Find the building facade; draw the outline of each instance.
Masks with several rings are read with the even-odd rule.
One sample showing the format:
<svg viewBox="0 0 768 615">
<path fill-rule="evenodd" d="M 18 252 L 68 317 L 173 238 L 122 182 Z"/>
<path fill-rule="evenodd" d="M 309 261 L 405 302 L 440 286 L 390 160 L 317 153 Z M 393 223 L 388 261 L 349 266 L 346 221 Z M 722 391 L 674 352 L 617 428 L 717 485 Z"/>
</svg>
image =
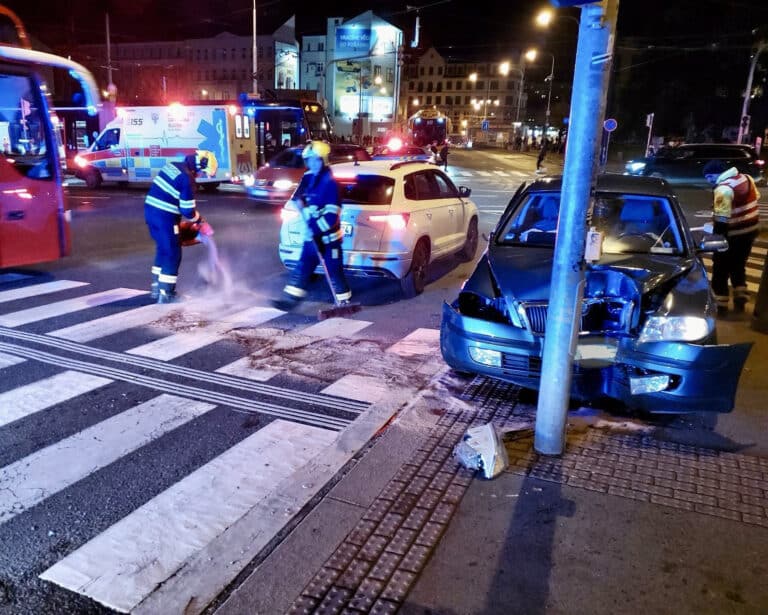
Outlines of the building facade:
<svg viewBox="0 0 768 615">
<path fill-rule="evenodd" d="M 371 10 L 347 20 L 338 17 L 328 18 L 325 35 L 304 36 L 302 40 L 301 70 L 303 89 L 316 89 L 327 100 L 327 111 L 338 136 L 381 136 L 397 124 L 396 112 L 400 93 L 400 69 L 398 61 L 398 50 L 402 44 L 403 32 L 375 15 Z"/>
<path fill-rule="evenodd" d="M 112 80 L 117 88 L 116 100 L 120 104 L 163 104 L 174 101 L 194 102 L 232 100 L 244 92 L 253 93 L 253 37 L 223 32 L 213 37 L 206 38 L 135 43 L 117 43 L 111 45 Z M 261 97 L 276 89 L 297 89 L 299 85 L 299 48 L 295 34 L 295 19 L 292 17 L 270 35 L 257 35 L 257 86 Z M 78 57 L 73 57 L 91 70 L 105 90 L 109 82 L 108 71 L 104 67 L 108 65 L 106 45 L 84 45 L 78 48 Z"/>
<path fill-rule="evenodd" d="M 414 57 L 404 68 L 400 108 L 399 113 L 401 117 L 409 117 L 422 109 L 432 107 L 444 112 L 452 121 L 454 132 L 463 134 L 478 141 L 491 139 L 491 135 L 501 132 L 509 133 L 526 123 L 527 96 L 521 89 L 522 70 L 518 59 L 517 63 L 507 62 L 461 62 L 449 61 L 442 57 L 436 49 L 430 48 L 418 57 Z"/>
</svg>

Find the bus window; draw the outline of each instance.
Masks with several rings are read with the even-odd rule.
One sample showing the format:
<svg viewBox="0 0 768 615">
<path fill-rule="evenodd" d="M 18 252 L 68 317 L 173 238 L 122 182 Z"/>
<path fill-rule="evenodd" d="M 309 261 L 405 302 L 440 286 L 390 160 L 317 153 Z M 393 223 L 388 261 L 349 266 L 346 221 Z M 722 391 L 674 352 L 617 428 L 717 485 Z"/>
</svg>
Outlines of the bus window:
<svg viewBox="0 0 768 615">
<path fill-rule="evenodd" d="M 25 176 L 34 179 L 53 179 L 52 157 L 48 155 L 48 145 L 46 141 L 46 120 L 37 89 L 29 77 L 15 74 L 0 74 L 0 141 L 2 145 L 2 154 L 7 162 L 13 163 L 13 168 Z"/>
<path fill-rule="evenodd" d="M 117 147 L 119 145 L 120 137 L 120 128 L 114 128 L 107 130 L 101 134 L 95 143 L 94 148 L 97 151 L 109 149 L 113 147 Z"/>
</svg>

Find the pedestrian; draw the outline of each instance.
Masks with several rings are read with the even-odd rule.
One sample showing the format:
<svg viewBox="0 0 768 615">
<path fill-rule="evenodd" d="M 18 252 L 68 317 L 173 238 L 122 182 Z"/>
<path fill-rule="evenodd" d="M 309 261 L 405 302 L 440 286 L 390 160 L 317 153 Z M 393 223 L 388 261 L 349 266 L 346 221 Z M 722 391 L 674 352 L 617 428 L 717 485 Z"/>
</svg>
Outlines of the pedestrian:
<svg viewBox="0 0 768 615">
<path fill-rule="evenodd" d="M 542 164 L 545 159 L 548 149 L 549 142 L 547 138 L 544 138 L 542 141 L 536 164 L 536 172 L 539 173 L 544 171 L 540 168 Z"/>
<path fill-rule="evenodd" d="M 308 169 L 304 175 L 291 200 L 300 211 L 305 223 L 305 233 L 301 254 L 288 283 L 283 289 L 282 298 L 272 301 L 273 307 L 289 311 L 307 296 L 307 287 L 311 277 L 319 263 L 318 251 L 321 253 L 329 274 L 336 303 L 340 305 L 348 305 L 352 295 L 344 275 L 342 247 L 343 232 L 340 225 L 341 213 L 341 201 L 338 184 L 334 178 L 329 167 L 330 146 L 322 141 L 312 141 L 303 149 L 302 156 Z"/>
<path fill-rule="evenodd" d="M 746 173 L 740 173 L 736 167 L 729 167 L 721 160 L 710 160 L 703 168 L 703 173 L 710 184 L 714 185 L 713 206 L 713 232 L 727 238 L 729 247 L 726 251 L 713 253 L 712 286 L 715 297 L 718 316 L 727 315 L 729 308 L 729 278 L 733 291 L 734 312 L 743 312 L 749 297 L 746 282 L 746 265 L 753 243 L 759 232 L 759 213 L 758 202 L 760 195 L 751 176 Z"/>
<path fill-rule="evenodd" d="M 213 230 L 197 211 L 194 196 L 196 176 L 204 170 L 210 176 L 214 176 L 217 166 L 215 156 L 210 152 L 199 150 L 194 154 L 187 155 L 182 162 L 169 162 L 159 172 L 153 181 L 145 200 L 144 208 L 145 220 L 156 246 L 156 252 L 152 269 L 151 297 L 159 303 L 170 303 L 176 300 L 176 283 L 182 256 L 179 228 L 182 217 L 191 221 L 200 233 L 209 236 L 213 234 Z"/>
<path fill-rule="evenodd" d="M 448 165 L 449 145 L 447 141 L 445 141 L 439 151 L 439 157 L 440 161 L 444 166 L 444 170 L 448 171 Z"/>
</svg>

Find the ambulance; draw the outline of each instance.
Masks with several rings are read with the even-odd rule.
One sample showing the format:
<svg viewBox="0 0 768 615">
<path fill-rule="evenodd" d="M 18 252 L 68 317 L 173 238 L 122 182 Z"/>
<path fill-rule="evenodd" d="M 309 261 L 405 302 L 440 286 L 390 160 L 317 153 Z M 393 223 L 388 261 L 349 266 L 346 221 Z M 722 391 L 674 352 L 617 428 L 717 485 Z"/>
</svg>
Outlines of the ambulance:
<svg viewBox="0 0 768 615">
<path fill-rule="evenodd" d="M 117 109 L 116 115 L 86 150 L 75 157 L 75 175 L 86 182 L 89 188 L 97 188 L 104 182 L 117 182 L 122 185 L 133 183 L 150 183 L 167 162 L 182 161 L 186 155 L 202 149 L 214 153 L 218 165 L 213 175 L 204 174 L 196 180 L 204 188 L 214 190 L 221 182 L 246 183 L 253 179 L 256 157 L 255 140 L 252 136 L 253 119 L 237 105 L 185 105 L 174 103 L 167 106 L 122 107 Z"/>
</svg>

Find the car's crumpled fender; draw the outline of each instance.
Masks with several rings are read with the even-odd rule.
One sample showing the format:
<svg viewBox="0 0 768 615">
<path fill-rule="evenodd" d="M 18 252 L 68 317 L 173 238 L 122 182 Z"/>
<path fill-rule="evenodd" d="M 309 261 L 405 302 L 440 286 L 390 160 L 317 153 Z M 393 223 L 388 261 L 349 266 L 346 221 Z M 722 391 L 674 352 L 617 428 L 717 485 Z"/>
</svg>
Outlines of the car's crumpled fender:
<svg viewBox="0 0 768 615">
<path fill-rule="evenodd" d="M 634 340 L 624 338 L 619 346 L 615 360 L 618 365 L 676 376 L 677 383 L 675 387 L 666 392 L 633 396 L 629 404 L 637 406 L 639 401 L 646 410 L 658 412 L 730 412 L 733 408 L 740 375 L 753 343 L 742 343 L 731 345 L 705 345 L 677 342 L 662 342 L 638 343 Z M 619 398 L 626 398 L 626 391 Z"/>
</svg>

